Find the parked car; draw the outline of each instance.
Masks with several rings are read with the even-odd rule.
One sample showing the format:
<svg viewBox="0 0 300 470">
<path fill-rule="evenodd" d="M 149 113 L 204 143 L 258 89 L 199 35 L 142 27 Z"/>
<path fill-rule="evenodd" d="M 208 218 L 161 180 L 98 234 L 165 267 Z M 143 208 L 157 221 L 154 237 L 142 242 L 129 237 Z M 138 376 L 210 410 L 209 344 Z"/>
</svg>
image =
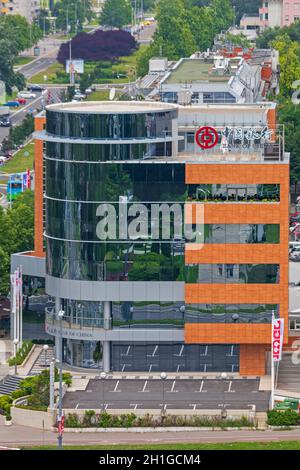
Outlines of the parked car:
<svg viewBox="0 0 300 470">
<path fill-rule="evenodd" d="M 25 105 L 27 102 L 28 101 L 24 98 L 18 98 L 17 100 L 20 104 L 21 105 Z"/>
<path fill-rule="evenodd" d="M 41 92 L 45 90 L 45 88 L 39 85 L 35 84 L 30 84 L 27 86 L 27 90 L 32 92 L 34 91 Z"/>
<path fill-rule="evenodd" d="M 0 117 L 0 127 L 11 127 L 12 124 L 11 121 L 10 117 L 4 116 L 5 117 Z"/>
<path fill-rule="evenodd" d="M 86 95 L 77 90 L 75 92 L 74 99 L 79 99 L 77 100 L 85 99 L 86 97 Z"/>
<path fill-rule="evenodd" d="M 29 91 L 24 90 L 26 91 L 22 91 L 17 94 L 18 98 L 20 98 L 31 99 L 36 98 L 36 94 L 33 93 Z"/>
<path fill-rule="evenodd" d="M 20 105 L 21 104 L 17 101 L 8 101 L 8 102 L 4 104 L 4 106 L 13 107 L 19 107 Z"/>
<path fill-rule="evenodd" d="M 87 94 L 91 94 L 93 92 L 92 88 L 87 88 L 85 91 L 86 96 Z"/>
</svg>

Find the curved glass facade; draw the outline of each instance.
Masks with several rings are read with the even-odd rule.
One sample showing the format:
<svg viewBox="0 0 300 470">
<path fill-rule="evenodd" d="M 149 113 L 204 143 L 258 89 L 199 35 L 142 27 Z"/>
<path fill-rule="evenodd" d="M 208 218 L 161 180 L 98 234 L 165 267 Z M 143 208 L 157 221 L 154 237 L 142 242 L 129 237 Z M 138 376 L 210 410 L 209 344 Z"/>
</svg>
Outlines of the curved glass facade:
<svg viewBox="0 0 300 470">
<path fill-rule="evenodd" d="M 172 132 L 172 121 L 177 115 L 177 110 L 164 111 L 160 112 L 152 112 L 138 113 L 130 112 L 127 114 L 109 113 L 111 114 L 102 114 L 62 112 L 53 111 L 48 109 L 46 112 L 46 131 L 50 134 L 65 137 L 106 139 L 149 138 L 163 137 L 168 133 Z"/>
</svg>

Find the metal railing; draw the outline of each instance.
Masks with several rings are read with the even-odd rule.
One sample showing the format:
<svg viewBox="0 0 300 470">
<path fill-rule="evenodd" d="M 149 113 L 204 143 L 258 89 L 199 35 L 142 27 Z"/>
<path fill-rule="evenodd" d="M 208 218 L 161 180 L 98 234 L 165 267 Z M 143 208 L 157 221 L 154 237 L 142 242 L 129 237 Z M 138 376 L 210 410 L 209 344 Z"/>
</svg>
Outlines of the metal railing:
<svg viewBox="0 0 300 470">
<path fill-rule="evenodd" d="M 73 315 L 66 313 L 63 318 L 62 323 L 62 328 L 77 329 L 101 329 L 108 330 L 112 329 L 112 318 L 107 319 L 91 317 L 83 316 L 79 315 L 78 313 Z M 46 316 L 46 323 L 49 325 L 57 325 L 61 323 L 57 316 L 55 312 L 54 308 L 47 308 L 47 306 L 45 310 Z"/>
</svg>

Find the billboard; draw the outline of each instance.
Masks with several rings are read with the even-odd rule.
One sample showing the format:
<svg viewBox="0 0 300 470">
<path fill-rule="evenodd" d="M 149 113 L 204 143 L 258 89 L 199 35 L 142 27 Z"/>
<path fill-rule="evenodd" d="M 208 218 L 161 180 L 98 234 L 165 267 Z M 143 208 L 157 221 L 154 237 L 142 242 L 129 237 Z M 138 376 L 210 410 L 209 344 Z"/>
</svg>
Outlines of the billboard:
<svg viewBox="0 0 300 470">
<path fill-rule="evenodd" d="M 73 73 L 82 74 L 84 73 L 84 62 L 85 61 L 77 59 L 79 60 L 67 60 L 66 63 L 66 73 L 70 73 L 75 74 Z"/>
</svg>

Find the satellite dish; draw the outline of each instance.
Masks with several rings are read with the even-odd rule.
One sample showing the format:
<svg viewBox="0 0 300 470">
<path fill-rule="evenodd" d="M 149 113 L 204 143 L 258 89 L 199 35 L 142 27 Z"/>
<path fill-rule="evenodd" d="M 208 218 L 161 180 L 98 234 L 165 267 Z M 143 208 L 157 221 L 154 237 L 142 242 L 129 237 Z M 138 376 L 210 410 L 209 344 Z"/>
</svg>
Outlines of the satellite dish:
<svg viewBox="0 0 300 470">
<path fill-rule="evenodd" d="M 110 91 L 109 96 L 109 100 L 112 101 L 114 100 L 116 93 L 116 89 L 114 88 L 113 87 Z"/>
</svg>

